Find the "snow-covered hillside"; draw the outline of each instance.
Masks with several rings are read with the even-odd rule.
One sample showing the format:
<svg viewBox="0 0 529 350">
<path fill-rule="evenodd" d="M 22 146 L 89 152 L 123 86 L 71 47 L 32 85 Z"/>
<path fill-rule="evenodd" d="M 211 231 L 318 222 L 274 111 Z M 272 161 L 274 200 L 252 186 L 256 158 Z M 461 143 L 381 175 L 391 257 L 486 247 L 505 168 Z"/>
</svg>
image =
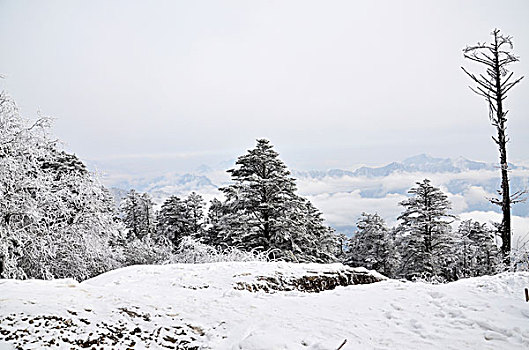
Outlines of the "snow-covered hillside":
<svg viewBox="0 0 529 350">
<path fill-rule="evenodd" d="M 250 262 L 153 266 L 135 266 L 113 271 L 81 283 L 72 280 L 38 281 L 0 280 L 0 340 L 0 349 L 10 349 L 13 342 L 24 343 L 23 349 L 39 349 L 49 345 L 53 348 L 70 348 L 72 343 L 80 347 L 110 347 L 113 342 L 139 350 L 150 344 L 150 348 L 249 349 L 336 349 L 347 340 L 341 350 L 354 349 L 520 349 L 529 347 L 529 304 L 524 301 L 524 288 L 529 286 L 529 273 L 508 273 L 490 277 L 473 278 L 443 285 L 435 285 L 388 280 L 370 284 L 341 287 L 317 293 L 275 290 L 250 292 L 248 286 L 299 280 L 304 276 L 328 276 L 344 274 L 347 270 L 340 264 L 327 265 Z"/>
</svg>

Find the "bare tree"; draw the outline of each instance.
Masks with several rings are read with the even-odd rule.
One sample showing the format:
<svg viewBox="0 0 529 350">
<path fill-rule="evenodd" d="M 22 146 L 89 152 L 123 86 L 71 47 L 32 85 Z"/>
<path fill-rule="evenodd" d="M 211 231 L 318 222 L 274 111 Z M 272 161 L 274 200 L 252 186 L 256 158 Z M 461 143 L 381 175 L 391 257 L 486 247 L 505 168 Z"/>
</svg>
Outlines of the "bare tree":
<svg viewBox="0 0 529 350">
<path fill-rule="evenodd" d="M 506 132 L 507 112 L 504 108 L 503 102 L 507 97 L 507 93 L 522 80 L 523 76 L 516 79 L 513 78 L 513 73 L 506 68 L 511 64 L 520 60 L 513 53 L 512 37 L 501 35 L 499 29 L 493 29 L 492 34 L 492 43 L 478 43 L 473 46 L 468 46 L 463 50 L 465 58 L 486 66 L 486 72 L 478 76 L 469 72 L 462 66 L 463 71 L 477 84 L 475 88 L 470 87 L 473 92 L 485 98 L 489 106 L 489 119 L 497 131 L 497 136 L 492 138 L 499 148 L 501 173 L 502 177 L 501 188 L 498 192 L 501 198 L 491 198 L 490 202 L 501 206 L 503 215 L 500 231 L 502 242 L 501 248 L 506 263 L 509 263 L 509 256 L 511 248 L 511 205 L 523 200 L 524 191 L 519 191 L 511 195 L 509 187 L 507 153 L 506 146 L 509 141 Z"/>
</svg>

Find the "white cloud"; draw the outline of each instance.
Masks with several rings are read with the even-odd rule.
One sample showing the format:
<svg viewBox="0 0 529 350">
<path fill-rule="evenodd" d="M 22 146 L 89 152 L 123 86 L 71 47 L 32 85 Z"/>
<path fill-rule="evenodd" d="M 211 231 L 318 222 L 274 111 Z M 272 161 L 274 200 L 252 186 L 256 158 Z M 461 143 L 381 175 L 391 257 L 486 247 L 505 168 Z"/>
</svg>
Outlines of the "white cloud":
<svg viewBox="0 0 529 350">
<path fill-rule="evenodd" d="M 495 196 L 491 193 L 487 192 L 483 187 L 477 186 L 470 186 L 466 191 L 465 189 L 464 195 L 465 201 L 470 204 L 479 203 L 489 199 Z"/>
<path fill-rule="evenodd" d="M 310 199 L 323 213 L 328 222 L 332 226 L 354 225 L 362 212 L 378 213 L 391 225 L 395 224 L 403 208 L 397 204 L 408 196 L 406 195 L 393 193 L 397 191 L 405 193 L 408 189 L 414 186 L 416 182 L 426 178 L 430 179 L 433 185 L 441 188 L 452 204 L 452 213 L 459 216 L 468 217 L 469 208 L 481 204 L 488 204 L 487 198 L 494 196 L 477 185 L 471 185 L 462 193 L 453 194 L 447 191 L 446 185 L 453 180 L 459 180 L 478 183 L 493 179 L 498 179 L 498 171 L 468 171 L 459 173 L 394 173 L 389 176 L 372 178 L 344 176 L 340 177 L 325 177 L 321 179 L 303 178 L 297 180 L 300 193 Z M 478 215 L 476 221 L 488 216 L 496 218 L 501 214 L 491 212 L 472 211 Z M 367 190 L 378 191 L 384 195 L 379 198 L 369 198 L 360 192 Z M 513 222 L 513 227 L 520 226 L 522 230 L 527 227 L 523 218 L 517 217 Z M 529 170 L 515 170 L 510 174 L 518 176 L 529 176 Z"/>
<path fill-rule="evenodd" d="M 330 194 L 329 193 L 310 196 L 306 197 L 312 201 L 314 205 L 322 211 L 328 223 L 333 226 L 340 226 L 355 225 L 362 212 L 377 213 L 388 221 L 388 224 L 393 224 L 400 212 L 402 208 L 397 204 L 407 197 L 397 194 L 389 194 L 382 198 L 362 198 L 358 190 L 350 193 L 343 192 Z"/>
<path fill-rule="evenodd" d="M 512 242 L 513 248 L 520 244 L 528 240 L 529 240 L 529 217 L 514 216 L 514 214 L 511 218 L 512 223 Z M 485 212 L 481 211 L 473 211 L 459 214 L 459 219 L 464 220 L 472 219 L 481 223 L 502 222 L 502 214 L 500 213 L 489 211 Z"/>
</svg>

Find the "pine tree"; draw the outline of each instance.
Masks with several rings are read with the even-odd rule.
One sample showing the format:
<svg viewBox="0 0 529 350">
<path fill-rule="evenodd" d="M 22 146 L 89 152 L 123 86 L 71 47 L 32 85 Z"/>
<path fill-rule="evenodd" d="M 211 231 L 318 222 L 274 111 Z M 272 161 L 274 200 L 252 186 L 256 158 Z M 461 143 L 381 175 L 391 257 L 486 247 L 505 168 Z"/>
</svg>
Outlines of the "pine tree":
<svg viewBox="0 0 529 350">
<path fill-rule="evenodd" d="M 377 214 L 363 213 L 357 224 L 358 229 L 350 240 L 348 255 L 348 263 L 353 266 L 360 266 L 375 270 L 389 277 L 393 277 L 395 272 L 395 268 L 398 263 L 398 256 L 391 233 L 383 219 Z"/>
<path fill-rule="evenodd" d="M 406 277 L 422 276 L 427 277 L 439 276 L 450 279 L 451 275 L 450 266 L 453 260 L 450 250 L 452 243 L 450 232 L 450 219 L 455 217 L 449 213 L 451 205 L 446 196 L 440 189 L 431 185 L 429 180 L 425 179 L 421 182 L 416 182 L 417 186 L 407 191 L 413 196 L 399 203 L 404 207 L 404 211 L 397 219 L 401 221 L 397 229 L 400 236 L 399 243 L 399 248 L 402 258 L 401 273 Z"/>
<path fill-rule="evenodd" d="M 185 201 L 186 210 L 186 214 L 189 224 L 189 235 L 198 238 L 203 235 L 204 225 L 204 211 L 205 203 L 202 197 L 198 194 L 192 191 L 188 196 Z"/>
<path fill-rule="evenodd" d="M 501 261 L 500 251 L 496 244 L 493 231 L 484 224 L 470 220 L 462 221 L 457 231 L 457 254 L 459 258 L 458 268 L 460 277 L 470 277 L 486 275 L 492 275 L 498 271 Z"/>
<path fill-rule="evenodd" d="M 155 217 L 152 200 L 147 193 L 140 194 L 133 189 L 131 189 L 121 204 L 121 209 L 123 216 L 123 222 L 128 230 L 129 232 L 129 239 L 140 239 L 146 236 L 150 236 L 155 230 Z"/>
<path fill-rule="evenodd" d="M 295 240 L 299 253 L 305 261 L 326 262 L 336 261 L 336 257 L 341 253 L 341 245 L 338 237 L 333 229 L 326 225 L 322 214 L 309 200 L 304 200 L 304 210 L 302 220 L 304 223 L 303 229 L 298 234 Z"/>
<path fill-rule="evenodd" d="M 225 223 L 228 213 L 225 206 L 223 202 L 219 201 L 217 198 L 213 198 L 210 202 L 206 221 L 207 227 L 205 234 L 202 238 L 202 242 L 209 245 L 216 246 L 220 246 L 223 244 L 230 246 L 234 245 L 229 237 L 228 230 L 228 225 Z"/>
<path fill-rule="evenodd" d="M 204 224 L 203 220 L 204 212 L 203 214 L 204 202 L 202 197 L 193 191 L 186 199 L 182 200 L 176 196 L 171 196 L 164 202 L 158 215 L 158 232 L 171 241 L 176 250 L 184 237 L 191 237 L 199 240 L 203 236 Z"/>
<path fill-rule="evenodd" d="M 182 238 L 188 234 L 190 224 L 187 215 L 186 204 L 177 196 L 171 196 L 165 200 L 158 214 L 158 232 L 172 243 L 175 250 L 179 245 Z"/>
<path fill-rule="evenodd" d="M 313 215 L 317 213 L 308 205 L 306 200 L 297 195 L 295 182 L 287 168 L 268 140 L 259 139 L 255 148 L 238 158 L 235 169 L 228 170 L 234 183 L 221 189 L 227 200 L 219 206 L 212 208 L 222 215 L 210 228 L 208 236 L 211 241 L 218 241 L 220 245 L 231 245 L 246 250 L 270 251 L 270 256 L 299 261 L 328 257 L 328 243 L 333 236 L 327 230 L 324 234 L 321 227 L 323 221 Z M 319 241 L 314 242 L 314 237 L 320 237 Z"/>
<path fill-rule="evenodd" d="M 286 219 L 296 214 L 296 208 L 292 209 L 292 205 L 301 202 L 295 192 L 297 188 L 286 167 L 267 140 L 262 139 L 257 141 L 256 149 L 249 150 L 247 154 L 239 157 L 236 163 L 239 168 L 228 170 L 235 184 L 220 189 L 226 197 L 228 205 L 233 216 L 230 221 L 230 228 L 236 236 L 233 240 L 243 248 L 249 250 L 256 248 L 264 250 L 281 248 L 288 240 L 290 228 Z"/>
<path fill-rule="evenodd" d="M 467 278 L 473 276 L 473 271 L 475 267 L 476 246 L 473 244 L 473 240 L 471 238 L 473 227 L 472 220 L 462 221 L 457 231 L 456 244 L 457 244 L 456 253 L 459 258 L 458 265 L 458 273 L 459 277 Z"/>
</svg>

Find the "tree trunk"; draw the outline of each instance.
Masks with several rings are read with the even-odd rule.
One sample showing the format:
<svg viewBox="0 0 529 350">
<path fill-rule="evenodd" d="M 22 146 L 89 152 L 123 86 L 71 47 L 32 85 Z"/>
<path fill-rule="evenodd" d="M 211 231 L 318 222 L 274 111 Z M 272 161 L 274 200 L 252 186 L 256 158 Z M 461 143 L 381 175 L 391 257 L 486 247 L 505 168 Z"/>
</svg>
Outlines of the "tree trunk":
<svg viewBox="0 0 529 350">
<path fill-rule="evenodd" d="M 505 131 L 505 115 L 503 111 L 503 106 L 502 102 L 504 98 L 501 86 L 501 79 L 502 75 L 500 69 L 498 39 L 496 32 L 495 34 L 494 66 L 495 74 L 496 101 L 496 113 L 495 120 L 498 133 L 497 143 L 499 147 L 500 157 L 500 162 L 502 179 L 501 183 L 502 201 L 501 207 L 503 216 L 501 228 L 502 247 L 501 248 L 505 263 L 509 264 L 509 258 L 511 247 L 511 212 L 510 214 L 511 205 L 508 172 L 507 154 L 506 145 L 507 141 Z"/>
<path fill-rule="evenodd" d="M 513 47 L 511 37 L 500 34 L 500 29 L 494 29 L 492 33 L 494 39 L 492 43 L 479 43 L 474 46 L 468 46 L 463 50 L 465 58 L 486 66 L 486 73 L 478 76 L 469 72 L 462 66 L 463 71 L 477 84 L 476 89 L 470 88 L 477 94 L 485 98 L 489 105 L 489 117 L 492 124 L 497 130 L 497 138 L 493 138 L 499 149 L 501 173 L 501 199 L 491 199 L 491 203 L 501 205 L 503 218 L 499 229 L 502 240 L 501 250 L 505 264 L 510 265 L 511 236 L 511 205 L 519 200 L 512 200 L 510 194 L 506 145 L 509 141 L 506 135 L 506 120 L 507 111 L 504 111 L 503 101 L 507 96 L 507 92 L 520 82 L 524 76 L 511 80 L 513 73 L 507 69 L 508 64 L 520 61 L 511 51 Z M 515 192 L 519 197 L 523 192 Z"/>
</svg>

